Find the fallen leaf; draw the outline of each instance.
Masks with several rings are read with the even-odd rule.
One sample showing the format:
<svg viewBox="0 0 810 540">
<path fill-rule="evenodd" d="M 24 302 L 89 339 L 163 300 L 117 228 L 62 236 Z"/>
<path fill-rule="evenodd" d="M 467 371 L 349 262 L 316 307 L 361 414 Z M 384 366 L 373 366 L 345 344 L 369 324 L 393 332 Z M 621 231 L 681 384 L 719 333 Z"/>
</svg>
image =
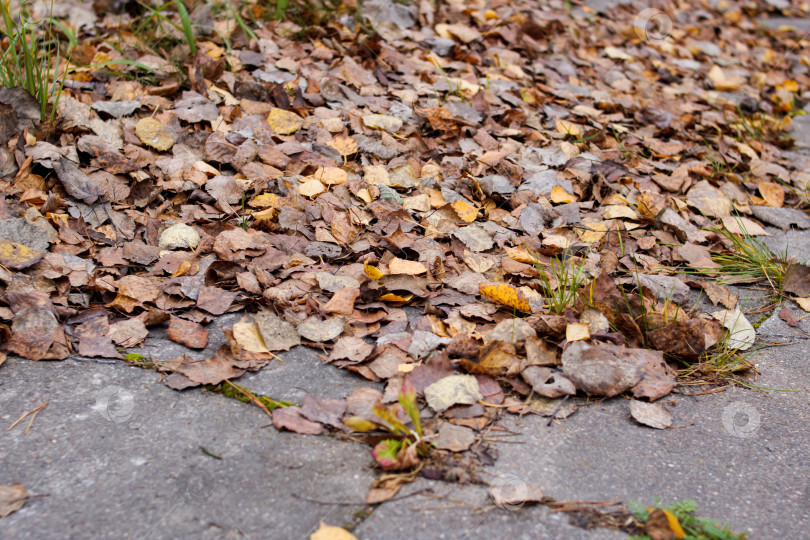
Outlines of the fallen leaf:
<svg viewBox="0 0 810 540">
<path fill-rule="evenodd" d="M 370 128 L 384 130 L 393 133 L 397 132 L 402 128 L 403 124 L 402 120 L 393 116 L 381 114 L 369 114 L 362 117 L 363 124 Z"/>
<path fill-rule="evenodd" d="M 175 342 L 190 348 L 199 349 L 203 349 L 207 346 L 208 340 L 208 330 L 197 323 L 176 317 L 171 317 L 166 335 L 167 338 Z"/>
<path fill-rule="evenodd" d="M 298 407 L 281 407 L 272 411 L 272 421 L 274 426 L 280 430 L 285 429 L 299 434 L 312 435 L 320 435 L 324 431 L 323 426 L 319 423 L 313 422 L 304 418 Z"/>
<path fill-rule="evenodd" d="M 677 540 L 685 538 L 685 532 L 674 515 L 669 511 L 662 509 L 652 509 L 645 525 L 645 533 L 653 540 Z"/>
<path fill-rule="evenodd" d="M 810 296 L 810 266 L 803 264 L 791 264 L 786 271 L 787 277 L 783 284 L 783 290 L 801 297 L 806 297 Z"/>
<path fill-rule="evenodd" d="M 438 437 L 433 441 L 437 449 L 448 450 L 452 452 L 461 452 L 470 448 L 475 441 L 475 434 L 472 429 L 447 423 L 443 423 L 439 428 Z"/>
<path fill-rule="evenodd" d="M 318 529 L 310 535 L 310 540 L 357 540 L 355 536 L 345 529 L 341 527 L 331 526 L 326 525 L 322 522 L 321 522 Z"/>
<path fill-rule="evenodd" d="M 153 118 L 143 118 L 136 123 L 135 132 L 142 143 L 155 149 L 161 151 L 169 150 L 177 141 L 177 134 L 173 129 L 165 125 Z"/>
<path fill-rule="evenodd" d="M 470 375 L 452 375 L 440 379 L 424 389 L 425 398 L 429 406 L 436 412 L 441 412 L 454 405 L 463 404 L 469 405 L 476 403 L 482 398 L 476 378 Z"/>
<path fill-rule="evenodd" d="M 173 370 L 187 377 L 191 381 L 198 384 L 209 385 L 215 385 L 227 380 L 240 377 L 245 370 L 232 366 L 235 361 L 227 345 L 222 345 L 214 356 L 201 360 L 192 360 L 184 356 L 181 357 L 181 361 L 173 364 Z"/>
<path fill-rule="evenodd" d="M 0 238 L 0 264 L 5 267 L 12 270 L 22 270 L 37 263 L 45 256 L 45 252 L 30 248 L 24 245 L 13 242 Z"/>
<path fill-rule="evenodd" d="M 481 295 L 495 302 L 515 309 L 527 313 L 531 313 L 531 307 L 526 299 L 520 291 L 509 285 L 504 283 L 481 283 L 479 286 L 479 291 Z"/>
<path fill-rule="evenodd" d="M 779 312 L 779 318 L 786 322 L 789 326 L 794 327 L 800 327 L 799 320 L 788 308 L 783 306 Z"/>
<path fill-rule="evenodd" d="M 733 310 L 723 310 L 712 313 L 712 317 L 721 322 L 730 333 L 728 346 L 732 349 L 747 350 L 754 344 L 756 337 L 756 331 L 739 309 Z"/>
<path fill-rule="evenodd" d="M 590 339 L 590 332 L 588 324 L 578 323 L 569 323 L 566 328 L 566 340 L 570 342 Z"/>
<path fill-rule="evenodd" d="M 427 268 L 420 262 L 401 259 L 395 257 L 389 261 L 388 268 L 391 275 L 399 274 L 414 275 L 422 274 L 427 272 Z"/>
<path fill-rule="evenodd" d="M 214 315 L 223 315 L 231 306 L 238 293 L 234 291 L 229 291 L 216 287 L 202 287 L 198 294 L 197 303 L 197 307 Z"/>
<path fill-rule="evenodd" d="M 560 186 L 554 186 L 551 191 L 549 198 L 554 204 L 572 203 L 576 201 L 576 198 L 572 195 L 566 192 L 565 189 Z"/>
<path fill-rule="evenodd" d="M 258 325 L 253 322 L 240 322 L 234 324 L 232 328 L 233 336 L 243 350 L 254 353 L 269 353 L 269 350 L 264 341 L 260 333 Z"/>
<path fill-rule="evenodd" d="M 326 191 L 326 187 L 317 179 L 313 179 L 299 185 L 298 192 L 303 196 L 311 198 L 322 193 Z"/>
<path fill-rule="evenodd" d="M 671 414 L 663 405 L 655 403 L 648 403 L 636 400 L 630 400 L 630 412 L 634 419 L 640 423 L 656 429 L 665 429 L 672 426 L 672 418 Z"/>
<path fill-rule="evenodd" d="M 69 195 L 88 204 L 92 204 L 97 201 L 104 191 L 100 186 L 96 184 L 86 175 L 78 169 L 75 164 L 65 158 L 61 158 L 59 161 L 55 162 L 53 166 L 60 181 Z"/>
<path fill-rule="evenodd" d="M 293 325 L 283 320 L 276 315 L 268 311 L 258 311 L 254 316 L 254 320 L 257 326 L 263 342 L 269 351 L 285 351 L 300 344 L 300 339 Z"/>
<path fill-rule="evenodd" d="M 747 234 L 751 236 L 772 236 L 764 228 L 757 223 L 747 218 L 738 216 L 730 216 L 722 219 L 723 226 L 730 232 L 741 236 Z"/>
<path fill-rule="evenodd" d="M 785 193 L 783 188 L 781 185 L 769 182 L 761 182 L 757 187 L 764 200 L 765 200 L 768 206 L 779 208 L 783 206 L 785 198 Z"/>
<path fill-rule="evenodd" d="M 334 317 L 326 320 L 322 320 L 315 316 L 311 316 L 296 327 L 299 336 L 314 342 L 321 342 L 330 341 L 336 338 L 342 333 L 345 326 L 345 319 L 341 317 Z"/>
<path fill-rule="evenodd" d="M 20 509 L 24 506 L 28 496 L 27 492 L 23 484 L 16 483 L 11 485 L 0 485 L 0 518 L 3 518 Z"/>
<path fill-rule="evenodd" d="M 303 125 L 303 119 L 295 113 L 277 108 L 272 108 L 268 114 L 267 121 L 273 131 L 281 135 L 289 135 L 299 130 Z"/>
<path fill-rule="evenodd" d="M 347 135 L 337 135 L 330 141 L 325 144 L 337 150 L 340 155 L 346 157 L 353 155 L 358 152 L 359 148 L 357 144 L 353 138 Z"/>
</svg>

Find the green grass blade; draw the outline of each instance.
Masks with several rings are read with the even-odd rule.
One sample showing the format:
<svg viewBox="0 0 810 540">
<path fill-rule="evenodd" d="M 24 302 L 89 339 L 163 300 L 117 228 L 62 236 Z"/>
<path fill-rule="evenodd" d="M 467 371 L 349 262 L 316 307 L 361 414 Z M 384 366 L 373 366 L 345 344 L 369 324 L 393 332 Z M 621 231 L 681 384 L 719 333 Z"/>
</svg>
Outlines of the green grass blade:
<svg viewBox="0 0 810 540">
<path fill-rule="evenodd" d="M 180 17 L 183 31 L 189 46 L 191 56 L 197 54 L 197 48 L 189 14 L 186 8 L 181 0 L 176 0 L 177 9 Z"/>
</svg>

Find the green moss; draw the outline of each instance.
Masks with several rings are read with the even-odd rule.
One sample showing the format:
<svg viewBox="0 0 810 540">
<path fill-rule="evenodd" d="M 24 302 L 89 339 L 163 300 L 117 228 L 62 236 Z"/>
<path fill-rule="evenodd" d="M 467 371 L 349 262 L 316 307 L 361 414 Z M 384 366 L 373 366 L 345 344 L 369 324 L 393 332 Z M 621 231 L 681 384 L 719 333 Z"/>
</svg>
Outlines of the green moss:
<svg viewBox="0 0 810 540">
<path fill-rule="evenodd" d="M 228 381 L 219 386 L 219 391 L 226 397 L 237 400 L 244 403 L 251 403 L 251 394 L 269 410 L 273 410 L 282 407 L 287 407 L 295 404 L 285 401 L 277 401 L 267 396 L 252 394 L 245 389 Z"/>
</svg>

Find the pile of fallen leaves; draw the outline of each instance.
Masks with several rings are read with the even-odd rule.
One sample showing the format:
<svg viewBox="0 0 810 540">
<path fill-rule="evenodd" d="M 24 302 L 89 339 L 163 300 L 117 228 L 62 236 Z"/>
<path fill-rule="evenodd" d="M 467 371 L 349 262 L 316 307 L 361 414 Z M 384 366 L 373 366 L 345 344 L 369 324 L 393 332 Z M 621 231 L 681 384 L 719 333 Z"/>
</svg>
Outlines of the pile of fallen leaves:
<svg viewBox="0 0 810 540">
<path fill-rule="evenodd" d="M 660 429 L 672 424 L 667 410 L 654 402 L 677 386 L 673 365 L 695 363 L 731 333 L 737 349 L 749 348 L 755 336 L 728 289 L 712 280 L 674 274 L 679 265 L 702 271 L 719 267 L 711 255 L 730 246 L 713 224 L 733 233 L 768 234 L 759 223 L 809 228 L 810 220 L 800 209 L 809 180 L 807 158 L 791 152 L 790 123 L 806 96 L 805 44 L 795 31 L 760 32 L 756 18 L 779 15 L 766 1 L 666 4 L 655 16 L 671 23 L 665 35 L 648 36 L 649 15 L 613 2 L 491 2 L 488 7 L 459 2 L 400 4 L 375 0 L 364 3 L 365 14 L 338 14 L 318 28 L 273 21 L 247 34 L 237 25 L 215 21 L 207 3 L 193 7 L 198 52 L 178 41 L 170 50 L 148 51 L 134 32 L 133 15 L 77 8 L 65 16 L 81 42 L 59 72 L 68 73 L 52 124 L 39 124 L 38 104 L 21 89 L 0 89 L 2 191 L 0 239 L 2 340 L 5 350 L 32 360 L 61 360 L 71 355 L 124 360 L 157 326 L 168 325 L 167 338 L 192 349 L 206 349 L 209 325 L 225 313 L 244 311 L 244 319 L 225 330 L 227 343 L 205 360 L 153 361 L 173 389 L 220 384 L 261 368 L 297 344 L 323 350 L 325 362 L 386 386 L 360 389 L 342 401 L 308 396 L 300 406 L 281 406 L 271 412 L 276 427 L 312 435 L 331 429 L 370 441 L 380 466 L 451 479 L 465 478 L 463 466 L 439 467 L 434 459 L 474 448 L 478 460 L 492 459 L 480 437 L 504 411 L 564 418 L 576 410 L 575 396 L 632 395 L 631 412 L 641 422 Z M 702 289 L 719 311 L 708 315 L 687 309 L 691 288 Z M 809 268 L 796 264 L 791 293 L 810 297 Z M 382 485 L 372 499 L 383 500 L 397 490 L 398 480 Z M 428 405 L 420 417 L 417 395 Z M 247 5 L 260 20 L 263 8 Z"/>
</svg>

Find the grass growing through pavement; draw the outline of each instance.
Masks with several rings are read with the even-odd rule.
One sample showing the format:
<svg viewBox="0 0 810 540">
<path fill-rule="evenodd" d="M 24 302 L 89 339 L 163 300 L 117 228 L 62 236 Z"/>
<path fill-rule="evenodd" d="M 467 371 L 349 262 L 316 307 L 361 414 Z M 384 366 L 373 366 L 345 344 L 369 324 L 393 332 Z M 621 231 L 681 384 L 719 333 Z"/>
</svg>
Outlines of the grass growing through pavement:
<svg viewBox="0 0 810 540">
<path fill-rule="evenodd" d="M 729 526 L 712 519 L 697 517 L 693 514 L 697 511 L 698 505 L 694 500 L 682 500 L 665 507 L 661 505 L 660 501 L 655 501 L 652 507 L 648 507 L 638 502 L 629 502 L 628 508 L 639 522 L 644 523 L 648 533 L 653 529 L 658 532 L 654 538 L 682 538 L 686 540 L 742 540 L 746 539 L 746 533 L 738 534 L 734 533 Z M 641 535 L 631 537 L 635 540 L 652 540 L 652 535 Z"/>
<path fill-rule="evenodd" d="M 678 372 L 680 381 L 695 381 L 694 384 L 704 384 L 706 380 L 696 380 L 699 376 L 727 380 L 735 375 L 750 370 L 756 366 L 748 359 L 755 349 L 743 352 L 738 348 L 732 346 L 730 333 L 727 333 L 723 338 L 701 354 L 695 362 L 686 362 L 689 367 Z"/>
<path fill-rule="evenodd" d="M 688 273 L 696 273 L 718 278 L 718 283 L 723 284 L 751 283 L 767 281 L 775 293 L 782 294 L 783 286 L 789 275 L 791 263 L 786 254 L 780 257 L 774 254 L 760 241 L 748 233 L 743 222 L 738 219 L 738 225 L 742 234 L 736 234 L 723 225 L 719 227 L 711 227 L 707 230 L 715 233 L 725 239 L 730 246 L 722 251 L 712 251 L 711 256 L 713 261 L 720 266 L 715 268 L 697 267 L 679 270 Z"/>
</svg>

